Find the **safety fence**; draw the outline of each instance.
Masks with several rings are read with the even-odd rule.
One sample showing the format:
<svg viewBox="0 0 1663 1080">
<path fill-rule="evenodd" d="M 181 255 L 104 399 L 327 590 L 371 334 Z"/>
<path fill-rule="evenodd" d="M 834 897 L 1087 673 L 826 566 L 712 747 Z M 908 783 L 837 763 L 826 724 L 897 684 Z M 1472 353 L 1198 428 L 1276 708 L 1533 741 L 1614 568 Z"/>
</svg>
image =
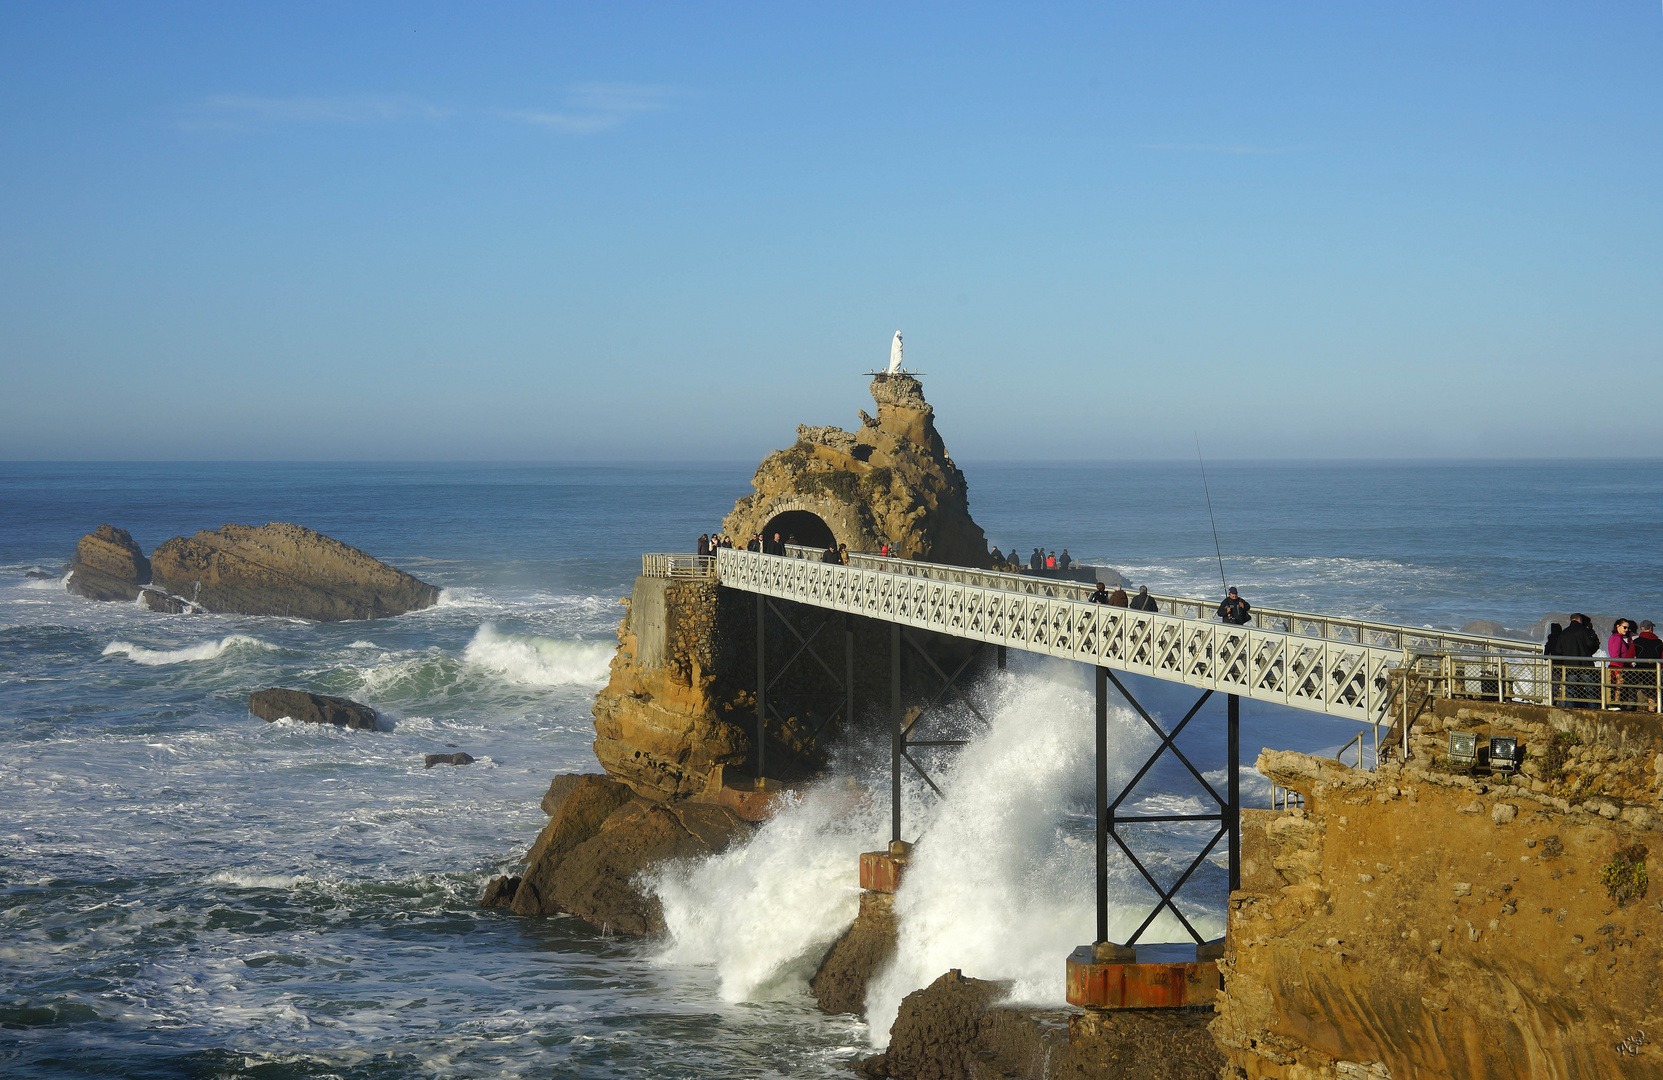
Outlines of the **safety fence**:
<svg viewBox="0 0 1663 1080">
<path fill-rule="evenodd" d="M 1525 656 L 1509 654 L 1416 650 L 1406 653 L 1403 668 L 1426 694 L 1435 697 L 1521 703 L 1558 707 L 1658 712 L 1659 675 L 1663 673 L 1663 661 L 1646 659 L 1611 660 L 1602 658 Z"/>
<path fill-rule="evenodd" d="M 717 561 L 716 556 L 703 556 L 695 554 L 665 553 L 642 554 L 642 575 L 652 577 L 675 578 L 706 578 L 715 576 Z"/>
<path fill-rule="evenodd" d="M 1247 626 L 1260 630 L 1403 651 L 1414 650 L 1516 654 L 1540 653 L 1540 645 L 1515 639 L 1393 624 L 1267 607 L 1254 607 Z M 1023 595 L 1086 601 L 1094 593 L 1094 584 L 1022 574 L 960 567 L 851 551 L 847 565 L 911 577 L 1015 592 Z M 1174 595 L 1149 593 L 1159 613 L 1195 620 L 1213 619 L 1220 601 Z M 786 544 L 786 557 L 819 563 L 824 550 Z"/>
</svg>

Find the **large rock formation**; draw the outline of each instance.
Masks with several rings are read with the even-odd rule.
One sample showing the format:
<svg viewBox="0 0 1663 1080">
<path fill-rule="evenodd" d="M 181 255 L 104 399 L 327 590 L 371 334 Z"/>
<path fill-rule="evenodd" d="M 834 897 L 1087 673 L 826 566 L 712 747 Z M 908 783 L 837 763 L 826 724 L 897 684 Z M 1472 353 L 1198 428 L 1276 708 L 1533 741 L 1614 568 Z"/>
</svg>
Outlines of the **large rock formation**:
<svg viewBox="0 0 1663 1080">
<path fill-rule="evenodd" d="M 105 601 L 133 601 L 152 580 L 152 565 L 127 531 L 103 523 L 94 532 L 84 535 L 78 543 L 67 588 L 72 592 L 91 599 Z"/>
<path fill-rule="evenodd" d="M 190 538 L 176 537 L 160 545 L 151 556 L 154 583 L 210 612 L 287 616 L 326 622 L 397 615 L 430 606 L 437 601 L 439 590 L 352 547 L 311 530 L 291 524 L 273 523 L 258 528 L 229 523 L 217 531 L 200 531 Z"/>
<path fill-rule="evenodd" d="M 1656 994 L 1663 961 L 1663 912 L 1648 891 L 1663 765 L 1663 734 L 1656 719 L 1626 714 L 1570 715 L 1540 708 L 1445 701 L 1416 738 L 1416 765 L 1363 772 L 1299 754 L 1265 751 L 1259 771 L 1306 798 L 1301 811 L 1245 813 L 1242 889 L 1231 896 L 1223 992 L 1213 1030 L 1238 1077 L 1295 1080 L 1328 1076 L 1489 1078 L 1663 1075 L 1663 1009 Z M 1516 735 L 1529 746 L 1526 777 L 1472 775 L 1440 767 L 1443 728 Z"/>
<path fill-rule="evenodd" d="M 852 434 L 835 427 L 798 427 L 796 444 L 765 459 L 753 476 L 754 493 L 739 499 L 723 527 L 741 543 L 754 534 L 795 533 L 803 544 L 823 543 L 827 537 L 812 535 L 825 528 L 833 542 L 846 544 L 851 551 L 873 551 L 887 541 L 901 557 L 983 568 L 991 565 L 984 533 L 969 515 L 966 480 L 947 453 L 917 379 L 907 374 L 878 375 L 870 385 L 879 412 L 876 420 L 861 410 L 861 428 Z"/>
<path fill-rule="evenodd" d="M 670 799 L 704 793 L 717 766 L 742 766 L 751 753 L 737 700 L 718 677 L 719 588 L 714 582 L 692 579 L 664 579 L 641 576 L 636 582 L 626 617 L 618 630 L 619 648 L 612 661 L 609 683 L 597 696 L 592 709 L 596 726 L 595 754 L 606 772 L 645 796 Z"/>
<path fill-rule="evenodd" d="M 751 830 L 749 825 L 726 808 L 706 803 L 681 802 L 668 804 L 640 799 L 626 786 L 601 776 L 585 775 L 564 786 L 565 794 L 529 853 L 521 877 L 494 879 L 487 887 L 485 903 L 526 915 L 572 914 L 602 929 L 633 934 L 661 933 L 665 926 L 657 898 L 638 888 L 641 874 L 667 862 L 710 855 Z"/>
</svg>

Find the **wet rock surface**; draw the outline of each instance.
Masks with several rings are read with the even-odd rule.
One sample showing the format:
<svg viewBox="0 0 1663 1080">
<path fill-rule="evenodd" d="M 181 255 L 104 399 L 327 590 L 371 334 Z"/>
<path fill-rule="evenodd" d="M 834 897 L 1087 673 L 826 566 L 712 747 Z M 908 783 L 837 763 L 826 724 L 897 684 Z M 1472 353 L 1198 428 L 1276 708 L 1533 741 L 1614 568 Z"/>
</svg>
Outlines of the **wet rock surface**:
<svg viewBox="0 0 1663 1080">
<path fill-rule="evenodd" d="M 720 851 L 737 838 L 750 835 L 751 826 L 723 806 L 689 803 L 665 804 L 637 798 L 628 786 L 601 776 L 578 776 L 528 855 L 525 870 L 512 898 L 511 910 L 524 915 L 572 914 L 603 929 L 630 934 L 662 933 L 665 927 L 657 899 L 641 891 L 636 877 L 671 861 L 701 857 Z"/>
<path fill-rule="evenodd" d="M 347 699 L 282 688 L 271 688 L 251 693 L 249 697 L 249 710 L 251 714 L 269 722 L 285 718 L 308 723 L 325 723 L 359 730 L 375 730 L 377 713 L 369 707 Z"/>
<path fill-rule="evenodd" d="M 499 876 L 489 880 L 480 905 L 487 908 L 505 908 L 510 907 L 522 879 L 516 876 Z"/>
<path fill-rule="evenodd" d="M 473 763 L 475 759 L 464 751 L 450 754 L 439 753 L 426 755 L 424 768 L 431 768 L 442 765 L 459 766 Z"/>
<path fill-rule="evenodd" d="M 77 544 L 68 587 L 70 591 L 87 598 L 102 601 L 132 601 L 138 598 L 141 588 L 152 581 L 152 565 L 127 531 L 103 523 L 94 532 L 84 535 Z"/>
<path fill-rule="evenodd" d="M 1211 1009 L 1126 1010 L 1110 1012 L 1042 1009 L 996 1004 L 1008 991 L 1007 985 L 964 977 L 956 968 L 903 1000 L 885 1053 L 861 1061 L 854 1071 L 868 1077 L 892 1077 L 898 1080 L 1135 1080 L 1214 1080 L 1224 1074 L 1225 1061 L 1208 1031 Z"/>
<path fill-rule="evenodd" d="M 211 612 L 285 616 L 326 622 L 384 617 L 429 607 L 437 601 L 439 590 L 348 545 L 298 525 L 273 523 L 258 527 L 229 524 L 216 531 L 200 531 L 191 538 L 175 537 L 158 546 L 150 561 L 156 585 Z"/>
<path fill-rule="evenodd" d="M 830 949 L 810 983 L 810 989 L 819 1007 L 829 1013 L 864 1013 L 867 985 L 894 953 L 897 941 L 897 926 L 891 893 L 862 892 L 859 912 L 854 922 Z"/>
</svg>

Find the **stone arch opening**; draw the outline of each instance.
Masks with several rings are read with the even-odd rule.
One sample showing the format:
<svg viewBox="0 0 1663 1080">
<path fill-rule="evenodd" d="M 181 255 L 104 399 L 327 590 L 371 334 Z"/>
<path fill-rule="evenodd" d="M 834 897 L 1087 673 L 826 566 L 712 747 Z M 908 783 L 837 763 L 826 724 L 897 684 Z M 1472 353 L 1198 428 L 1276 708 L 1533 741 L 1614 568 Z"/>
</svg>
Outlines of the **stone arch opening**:
<svg viewBox="0 0 1663 1080">
<path fill-rule="evenodd" d="M 763 530 L 763 537 L 769 541 L 777 531 L 785 542 L 822 549 L 835 546 L 837 541 L 831 527 L 816 514 L 805 510 L 788 510 L 773 516 Z"/>
</svg>

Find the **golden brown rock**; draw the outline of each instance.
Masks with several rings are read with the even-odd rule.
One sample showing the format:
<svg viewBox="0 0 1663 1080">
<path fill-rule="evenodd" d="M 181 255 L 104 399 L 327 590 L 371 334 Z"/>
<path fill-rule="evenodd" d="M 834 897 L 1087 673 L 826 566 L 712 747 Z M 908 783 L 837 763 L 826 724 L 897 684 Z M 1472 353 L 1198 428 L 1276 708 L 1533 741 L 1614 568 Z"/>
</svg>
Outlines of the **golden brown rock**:
<svg viewBox="0 0 1663 1080">
<path fill-rule="evenodd" d="M 151 564 L 127 531 L 103 523 L 94 532 L 84 535 L 78 542 L 67 587 L 70 591 L 87 598 L 104 601 L 133 601 L 139 597 L 142 586 L 150 583 L 152 576 Z"/>
<path fill-rule="evenodd" d="M 1259 770 L 1306 796 L 1304 810 L 1244 814 L 1243 888 L 1232 895 L 1222 998 L 1212 1031 L 1240 1076 L 1303 1080 L 1335 1076 L 1484 1078 L 1661 1075 L 1663 1052 L 1633 1034 L 1661 1030 L 1657 989 L 1663 916 L 1652 898 L 1621 906 L 1601 880 L 1602 871 L 1651 836 L 1620 808 L 1612 819 L 1491 776 L 1468 776 L 1419 766 L 1360 772 L 1301 754 L 1265 752 Z"/>
<path fill-rule="evenodd" d="M 763 460 L 752 479 L 754 493 L 739 499 L 723 526 L 741 544 L 757 533 L 770 539 L 776 529 L 804 544 L 843 543 L 852 551 L 876 551 L 881 543 L 889 543 L 900 557 L 986 568 L 990 563 L 984 532 L 969 515 L 966 479 L 947 454 L 918 380 L 906 374 L 876 376 L 870 387 L 879 412 L 876 420 L 861 411 L 862 426 L 855 434 L 833 427 L 798 427 L 796 444 Z"/>
<path fill-rule="evenodd" d="M 377 618 L 428 607 L 437 601 L 439 590 L 348 545 L 297 525 L 274 523 L 259 527 L 229 524 L 217 531 L 199 531 L 193 538 L 174 537 L 153 551 L 151 562 L 155 583 L 208 611 L 257 615 L 276 615 L 324 621 Z"/>
</svg>

